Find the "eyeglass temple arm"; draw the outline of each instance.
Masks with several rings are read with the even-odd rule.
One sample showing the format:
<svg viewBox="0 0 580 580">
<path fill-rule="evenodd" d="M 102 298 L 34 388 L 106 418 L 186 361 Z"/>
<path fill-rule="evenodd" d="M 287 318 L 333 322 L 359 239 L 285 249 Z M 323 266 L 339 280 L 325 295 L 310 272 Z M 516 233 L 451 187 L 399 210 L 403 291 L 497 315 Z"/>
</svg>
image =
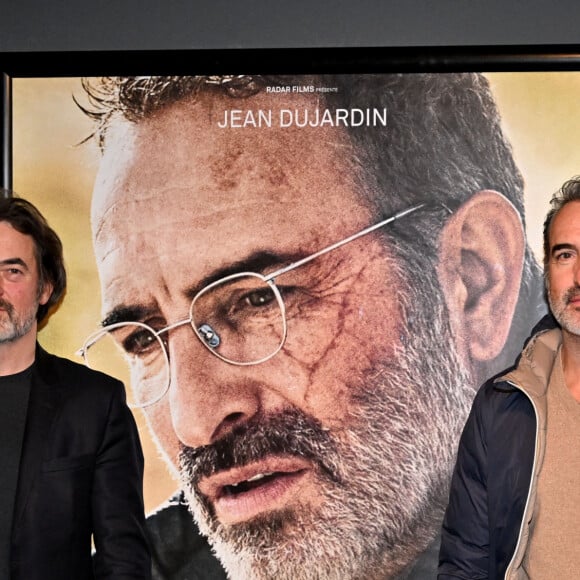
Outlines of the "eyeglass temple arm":
<svg viewBox="0 0 580 580">
<path fill-rule="evenodd" d="M 368 227 L 348 237 L 326 247 L 306 257 L 292 263 L 265 276 L 265 281 L 270 281 L 283 274 L 294 269 L 354 240 L 359 238 L 380 228 L 417 210 L 426 205 L 424 202 L 401 211 L 382 221 Z M 84 346 L 76 351 L 74 355 L 83 356 L 92 345 L 96 343 L 106 329 L 102 329 L 93 336 L 88 339 Z M 189 323 L 189 319 L 185 319 L 177 322 L 163 329 L 158 334 L 166 332 L 176 327 Z M 109 329 L 118 325 L 114 324 L 107 328 Z"/>
<path fill-rule="evenodd" d="M 350 236 L 324 248 L 308 256 L 290 264 L 265 276 L 266 281 L 270 281 L 283 274 L 313 260 L 320 256 L 325 254 L 350 242 L 376 230 L 419 209 L 427 204 L 422 203 L 401 211 L 394 215 L 380 222 L 366 228 Z"/>
</svg>

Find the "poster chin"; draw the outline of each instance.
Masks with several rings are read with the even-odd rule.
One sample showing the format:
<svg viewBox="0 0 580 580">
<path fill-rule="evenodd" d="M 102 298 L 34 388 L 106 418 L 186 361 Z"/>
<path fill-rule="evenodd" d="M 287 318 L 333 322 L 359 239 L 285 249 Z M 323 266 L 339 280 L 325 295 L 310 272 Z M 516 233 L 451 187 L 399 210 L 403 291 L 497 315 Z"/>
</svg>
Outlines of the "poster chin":
<svg viewBox="0 0 580 580">
<path fill-rule="evenodd" d="M 117 53 L 6 55 L 3 82 L 3 186 L 36 203 L 63 240 L 69 283 L 66 299 L 40 334 L 40 341 L 49 351 L 82 362 L 75 353 L 89 343 L 95 367 L 122 378 L 132 399 L 146 457 L 145 496 L 158 579 L 260 579 L 433 578 L 436 570 L 439 532 L 458 440 L 478 385 L 511 364 L 543 312 L 542 225 L 552 192 L 580 170 L 575 137 L 580 132 L 580 57 L 559 47 L 557 48 L 313 49 Z M 105 326 L 97 341 L 85 341 Z"/>
</svg>

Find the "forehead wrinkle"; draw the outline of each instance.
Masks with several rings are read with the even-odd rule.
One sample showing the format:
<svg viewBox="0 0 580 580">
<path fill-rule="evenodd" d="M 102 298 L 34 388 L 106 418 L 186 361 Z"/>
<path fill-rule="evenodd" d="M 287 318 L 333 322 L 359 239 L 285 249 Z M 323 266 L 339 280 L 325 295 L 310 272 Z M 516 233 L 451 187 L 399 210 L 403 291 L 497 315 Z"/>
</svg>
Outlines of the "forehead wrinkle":
<svg viewBox="0 0 580 580">
<path fill-rule="evenodd" d="M 140 215 L 144 215 L 150 205 L 159 202 L 159 197 L 165 197 L 155 190 L 147 191 L 140 190 L 139 197 L 133 196 L 131 192 L 123 190 L 114 192 L 109 190 L 101 197 L 93 195 L 91 210 L 91 223 L 94 239 L 98 240 L 106 227 L 109 225 L 114 226 L 118 220 L 114 219 L 124 212 L 135 212 Z M 142 229 L 146 224 L 142 222 L 139 225 Z M 132 224 L 126 224 L 126 227 L 131 227 Z"/>
</svg>

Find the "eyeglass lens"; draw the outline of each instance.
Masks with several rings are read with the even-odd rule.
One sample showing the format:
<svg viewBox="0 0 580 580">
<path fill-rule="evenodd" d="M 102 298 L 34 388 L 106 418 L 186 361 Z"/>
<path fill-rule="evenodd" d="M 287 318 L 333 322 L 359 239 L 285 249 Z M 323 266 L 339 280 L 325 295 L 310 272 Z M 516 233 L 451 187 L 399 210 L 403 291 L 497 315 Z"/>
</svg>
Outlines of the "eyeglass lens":
<svg viewBox="0 0 580 580">
<path fill-rule="evenodd" d="M 274 285 L 263 280 L 259 275 L 244 274 L 230 277 L 207 287 L 194 298 L 191 307 L 191 323 L 203 343 L 219 357 L 228 362 L 236 364 L 254 364 L 268 358 L 278 351 L 283 342 L 285 333 L 284 308 L 278 291 Z"/>
<path fill-rule="evenodd" d="M 157 335 L 147 326 L 136 323 L 125 323 L 103 332 L 101 337 L 85 349 L 84 357 L 88 366 L 105 372 L 121 380 L 126 385 L 128 404 L 133 407 L 141 407 L 152 403 L 163 395 L 169 384 L 169 367 L 165 347 L 162 342 L 162 337 Z"/>
</svg>

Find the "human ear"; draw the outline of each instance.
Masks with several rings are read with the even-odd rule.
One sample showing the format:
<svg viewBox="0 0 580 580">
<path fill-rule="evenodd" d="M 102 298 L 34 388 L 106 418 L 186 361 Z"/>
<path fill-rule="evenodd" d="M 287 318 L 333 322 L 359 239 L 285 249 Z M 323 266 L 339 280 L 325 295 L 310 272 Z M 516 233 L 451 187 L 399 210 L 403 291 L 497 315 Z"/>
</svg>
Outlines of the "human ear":
<svg viewBox="0 0 580 580">
<path fill-rule="evenodd" d="M 54 288 L 52 283 L 48 282 L 44 282 L 43 287 L 39 297 L 39 304 L 42 305 L 46 304 L 50 298 L 52 294 Z"/>
<path fill-rule="evenodd" d="M 483 190 L 476 193 L 463 203 L 447 221 L 440 236 L 438 274 L 450 315 L 451 323 L 459 352 L 470 359 L 473 365 L 491 360 L 498 356 L 505 345 L 518 299 L 525 251 L 525 237 L 521 219 L 515 207 L 500 193 L 490 190 Z"/>
</svg>

